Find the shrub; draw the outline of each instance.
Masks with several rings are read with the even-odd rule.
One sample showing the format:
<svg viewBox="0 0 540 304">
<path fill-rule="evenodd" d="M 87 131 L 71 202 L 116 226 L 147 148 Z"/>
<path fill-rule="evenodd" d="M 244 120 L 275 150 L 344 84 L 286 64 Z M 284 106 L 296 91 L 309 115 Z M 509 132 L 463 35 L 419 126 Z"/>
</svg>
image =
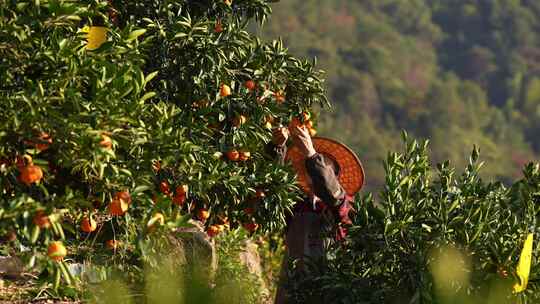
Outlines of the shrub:
<svg viewBox="0 0 540 304">
<path fill-rule="evenodd" d="M 311 299 L 323 299 L 324 303 L 529 303 L 539 300 L 538 269 L 533 261 L 529 281 L 525 292 L 513 293 L 513 285 L 520 282 L 516 274 L 516 267 L 526 236 L 530 233 L 538 234 L 537 220 L 540 209 L 538 202 L 540 190 L 540 169 L 538 164 L 529 164 L 523 169 L 524 178 L 507 188 L 499 182 L 487 183 L 479 179 L 478 172 L 483 163 L 478 162 L 478 150 L 474 148 L 469 165 L 459 177 L 447 162 L 437 165 L 436 169 L 431 168 L 427 155 L 428 144 L 406 139 L 407 144 L 404 153 L 390 153 L 385 161 L 386 183 L 377 200 L 370 194 L 356 202 L 358 212 L 346 243 L 334 248 L 327 262 L 313 265 L 310 271 L 311 275 L 297 277 L 288 284 L 299 304 Z M 538 246 L 536 241 L 533 248 L 533 257 L 537 256 Z"/>
</svg>

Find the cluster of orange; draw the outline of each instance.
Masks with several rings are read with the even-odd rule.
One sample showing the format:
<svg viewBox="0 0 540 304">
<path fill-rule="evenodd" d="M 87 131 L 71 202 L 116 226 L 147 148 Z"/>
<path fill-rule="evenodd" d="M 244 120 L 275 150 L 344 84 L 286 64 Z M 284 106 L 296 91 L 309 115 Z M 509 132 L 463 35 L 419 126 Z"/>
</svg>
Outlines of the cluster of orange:
<svg viewBox="0 0 540 304">
<path fill-rule="evenodd" d="M 251 155 L 250 151 L 242 150 L 238 150 L 234 148 L 226 152 L 226 157 L 231 161 L 246 161 L 250 159 Z M 243 115 L 239 115 L 233 119 L 232 123 L 234 127 L 238 128 L 247 122 L 247 117 Z M 220 97 L 227 97 L 232 94 L 230 86 L 226 84 L 221 84 L 220 89 Z M 256 82 L 252 80 L 248 80 L 244 82 L 244 87 L 250 91 L 254 91 L 257 86 Z M 272 129 L 272 124 L 275 119 L 271 116 L 266 116 L 264 122 L 264 127 L 267 129 Z M 272 93 L 275 97 L 277 102 L 281 103 L 285 101 L 285 96 L 281 93 Z"/>
<path fill-rule="evenodd" d="M 130 205 L 132 201 L 131 196 L 128 191 L 122 191 L 116 193 L 113 198 L 109 204 L 109 214 L 113 216 L 121 216 L 125 214 L 129 208 Z"/>
<path fill-rule="evenodd" d="M 313 122 L 311 121 L 311 117 L 310 113 L 306 112 L 303 112 L 300 118 L 296 117 L 294 117 L 291 121 L 289 125 L 289 131 L 298 126 L 307 128 L 309 132 L 310 136 L 314 137 L 317 133 L 313 126 Z"/>
<path fill-rule="evenodd" d="M 34 164 L 31 155 L 25 155 L 23 156 L 17 156 L 16 163 L 18 170 L 19 170 L 18 181 L 28 186 L 35 183 L 39 183 L 44 177 L 43 170 L 39 166 Z M 31 140 L 25 140 L 24 143 L 35 148 L 39 151 L 46 151 L 53 142 L 52 136 L 45 132 L 41 132 L 35 139 Z M 112 147 L 112 139 L 108 136 L 102 133 L 99 145 L 104 148 L 109 149 L 113 148 Z"/>
<path fill-rule="evenodd" d="M 109 205 L 109 214 L 116 216 L 125 214 L 131 201 L 131 197 L 128 191 L 123 191 L 115 194 L 113 199 Z M 56 261 L 61 261 L 67 254 L 67 250 L 61 241 L 54 241 L 49 244 L 47 256 Z M 51 218 L 42 210 L 38 210 L 33 217 L 33 223 L 38 227 L 42 229 L 49 229 L 51 226 Z M 91 233 L 96 231 L 98 224 L 92 216 L 84 216 L 80 222 L 80 230 L 86 233 Z M 158 213 L 150 220 L 148 228 L 150 228 L 157 222 L 162 225 L 164 224 L 164 216 Z M 106 247 L 112 250 L 116 250 L 120 244 L 120 242 L 111 238 L 104 243 Z"/>
<path fill-rule="evenodd" d="M 172 193 L 169 182 L 165 180 L 164 180 L 160 182 L 159 187 L 160 192 L 167 196 L 172 198 L 173 205 L 174 204 L 178 206 L 183 206 L 187 198 L 188 191 L 189 189 L 188 185 L 182 184 L 184 185 L 180 185 L 175 188 L 174 194 Z M 157 199 L 157 197 L 154 197 L 153 199 L 154 203 Z"/>
<path fill-rule="evenodd" d="M 226 154 L 227 158 L 231 161 L 246 161 L 250 159 L 251 155 L 252 154 L 248 151 L 244 150 L 239 151 L 235 149 L 232 149 L 226 152 Z"/>
<path fill-rule="evenodd" d="M 31 155 L 17 156 L 16 163 L 19 173 L 17 180 L 27 186 L 40 182 L 45 176 L 41 167 L 33 163 Z M 131 201 L 131 197 L 127 191 L 123 191 L 116 194 L 109 206 L 109 213 L 112 215 L 123 215 L 127 210 Z M 53 142 L 52 136 L 45 132 L 41 132 L 34 139 L 23 141 L 27 145 L 33 147 L 40 152 L 47 150 Z M 48 247 L 48 256 L 55 261 L 60 261 L 66 256 L 67 250 L 61 241 L 52 241 Z M 50 217 L 42 210 L 38 210 L 33 217 L 33 223 L 38 227 L 42 229 L 49 229 L 51 225 Z M 94 232 L 97 228 L 97 223 L 92 216 L 84 216 L 80 223 L 80 228 L 83 232 L 88 233 Z M 102 133 L 99 145 L 101 148 L 112 149 L 112 139 L 108 136 Z M 110 240 L 105 243 L 108 248 L 115 249 L 118 245 L 118 241 Z"/>
<path fill-rule="evenodd" d="M 18 177 L 19 181 L 27 185 L 34 183 L 38 183 L 43 177 L 43 172 L 41 168 L 33 164 L 32 159 L 28 154 L 17 159 L 17 165 L 20 173 Z M 120 191 L 115 194 L 108 207 L 109 214 L 113 216 L 123 216 L 127 211 L 132 201 L 131 194 L 127 191 Z M 161 192 L 166 195 L 171 196 L 174 204 L 181 206 L 185 203 L 188 192 L 188 185 L 177 185 L 173 196 L 168 181 L 162 181 L 159 186 Z M 55 241 L 51 243 L 48 248 L 48 256 L 52 259 L 58 261 L 62 260 L 68 252 L 62 242 Z M 219 223 L 209 226 L 206 233 L 212 238 L 230 226 L 227 217 L 219 217 Z M 35 215 L 32 222 L 37 226 L 43 229 L 47 229 L 51 227 L 49 216 L 45 214 L 43 210 L 39 210 Z M 80 223 L 80 230 L 86 233 L 93 233 L 97 228 L 97 223 L 92 216 L 84 216 Z M 247 161 L 250 157 L 250 151 L 242 151 L 232 150 L 227 152 L 227 158 L 233 161 Z M 46 133 L 42 133 L 37 139 L 41 141 L 44 140 L 47 142 L 31 142 L 35 147 L 41 151 L 46 150 L 52 142 L 52 137 Z M 312 126 L 309 114 L 305 112 L 302 115 L 303 124 L 297 117 L 293 119 L 288 127 L 303 125 L 307 127 L 311 130 Z M 165 221 L 163 214 L 157 212 L 148 222 L 147 227 L 150 231 L 154 229 L 156 224 L 163 225 Z M 102 148 L 112 149 L 112 141 L 109 136 L 102 134 L 99 144 Z M 200 208 L 197 213 L 197 217 L 201 222 L 205 222 L 210 216 L 210 212 L 205 208 Z M 256 222 L 253 221 L 242 224 L 247 231 L 254 232 L 259 226 Z M 112 250 L 116 250 L 121 243 L 116 240 L 107 240 L 106 247 Z M 234 120 L 239 126 L 246 122 L 246 118 L 241 115 Z M 253 215 L 256 210 L 252 207 L 246 207 L 243 212 L 247 215 Z M 261 190 L 257 190 L 255 196 L 258 200 L 265 197 L 265 193 Z M 270 115 L 265 122 L 271 126 L 273 119 Z M 154 164 L 154 169 L 159 171 L 160 167 L 159 161 Z"/>
<path fill-rule="evenodd" d="M 230 228 L 229 222 L 227 217 L 218 217 L 220 223 L 211 225 L 207 228 L 206 233 L 207 233 L 209 237 L 215 237 L 215 236 L 229 228 Z M 209 217 L 209 213 L 207 213 L 206 216 Z"/>
<path fill-rule="evenodd" d="M 179 206 L 183 206 L 187 198 L 188 189 L 188 185 L 181 185 L 175 188 L 175 192 L 172 198 L 173 203 Z M 225 217 L 219 217 L 220 224 L 213 225 L 209 226 L 207 232 L 210 237 L 213 237 L 224 230 L 229 227 L 228 219 Z M 196 218 L 200 221 L 204 223 L 210 218 L 210 214 L 209 210 L 205 208 L 200 208 L 196 214 Z M 167 196 L 171 196 L 172 192 L 171 194 L 169 183 L 166 181 L 162 181 L 160 184 L 160 191 Z"/>
<path fill-rule="evenodd" d="M 206 231 L 209 237 L 213 237 L 230 228 L 230 225 L 227 217 L 221 216 L 217 216 L 217 223 L 209 226 Z M 180 185 L 175 189 L 175 193 L 173 197 L 173 201 L 176 205 L 180 201 L 182 206 L 186 199 L 188 189 L 188 185 Z M 204 223 L 210 218 L 210 211 L 204 207 L 197 210 L 196 217 L 198 220 Z M 171 196 L 170 186 L 167 181 L 162 181 L 160 184 L 160 191 L 167 196 Z M 254 232 L 258 229 L 259 225 L 253 221 L 242 224 L 243 227 L 250 232 Z M 164 221 L 163 214 L 158 213 L 150 220 L 149 225 L 158 222 L 163 225 Z M 263 190 L 256 190 L 255 199 L 258 200 L 262 199 L 266 196 Z M 249 207 L 243 210 L 248 215 L 253 215 L 254 209 Z"/>
<path fill-rule="evenodd" d="M 311 136 L 315 136 L 317 132 L 311 120 L 311 115 L 307 112 L 303 112 L 300 117 L 296 117 L 292 119 L 290 123 L 289 128 L 290 129 L 295 126 L 303 126 L 307 128 Z M 232 94 L 231 89 L 228 85 L 222 84 L 220 87 L 220 97 L 227 97 Z M 232 120 L 235 127 L 239 127 L 245 123 L 246 123 L 247 119 L 244 115 L 240 115 Z M 281 92 L 270 92 L 274 97 L 277 103 L 281 103 L 285 102 L 285 95 Z M 254 80 L 248 80 L 243 84 L 250 92 L 256 89 L 257 85 Z M 267 129 L 272 129 L 272 124 L 274 120 L 272 116 L 266 116 L 264 122 L 264 127 Z M 236 156 L 236 150 L 231 150 L 227 157 L 231 160 L 235 161 L 239 159 Z M 259 97 L 259 101 L 262 102 L 265 96 Z"/>
<path fill-rule="evenodd" d="M 218 216 L 219 224 L 215 224 L 208 227 L 207 234 L 211 237 L 215 236 L 229 227 L 229 223 L 227 218 Z M 253 220 L 242 224 L 243 228 L 251 233 L 255 232 L 260 225 Z M 205 209 L 201 209 L 198 216 L 199 220 L 204 221 L 209 218 L 209 212 Z M 263 190 L 258 189 L 256 192 L 254 202 L 262 199 L 266 196 Z M 243 212 L 247 215 L 253 215 L 256 210 L 252 207 L 246 207 Z"/>
<path fill-rule="evenodd" d="M 124 215 L 131 203 L 131 197 L 128 191 L 123 191 L 115 194 L 115 195 L 109 205 L 109 214 L 115 216 Z M 67 254 L 67 250 L 61 241 L 54 241 L 49 244 L 48 251 L 48 256 L 55 261 L 61 261 Z M 43 229 L 47 229 L 51 227 L 51 221 L 49 216 L 43 210 L 39 210 L 34 216 L 33 223 L 37 226 Z M 92 216 L 84 216 L 80 222 L 80 230 L 86 233 L 93 233 L 97 228 L 97 223 Z M 155 229 L 156 225 L 164 225 L 165 221 L 164 215 L 160 213 L 155 213 L 150 219 L 147 224 L 147 228 L 150 232 Z M 105 241 L 105 245 L 108 249 L 115 250 L 121 245 L 120 241 L 113 239 Z"/>
<path fill-rule="evenodd" d="M 47 256 L 51 259 L 58 262 L 63 260 L 63 259 L 67 254 L 67 250 L 63 243 L 59 241 L 54 241 L 49 244 L 47 252 Z M 111 239 L 106 242 L 106 247 L 111 250 L 115 250 L 120 246 L 121 242 L 117 240 Z"/>
</svg>

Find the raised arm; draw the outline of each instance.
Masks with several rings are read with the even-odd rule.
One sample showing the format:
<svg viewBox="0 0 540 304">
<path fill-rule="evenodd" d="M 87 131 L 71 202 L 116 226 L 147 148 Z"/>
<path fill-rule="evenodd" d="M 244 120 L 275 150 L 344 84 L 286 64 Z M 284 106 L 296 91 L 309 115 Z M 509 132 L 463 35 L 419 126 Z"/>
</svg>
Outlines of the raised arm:
<svg viewBox="0 0 540 304">
<path fill-rule="evenodd" d="M 292 131 L 292 138 L 294 143 L 302 152 L 306 157 L 305 165 L 312 182 L 314 194 L 331 206 L 334 207 L 339 205 L 345 194 L 345 192 L 341 186 L 332 168 L 327 164 L 326 164 L 323 156 L 315 151 L 311 138 L 306 128 L 302 127 L 295 127 Z"/>
</svg>

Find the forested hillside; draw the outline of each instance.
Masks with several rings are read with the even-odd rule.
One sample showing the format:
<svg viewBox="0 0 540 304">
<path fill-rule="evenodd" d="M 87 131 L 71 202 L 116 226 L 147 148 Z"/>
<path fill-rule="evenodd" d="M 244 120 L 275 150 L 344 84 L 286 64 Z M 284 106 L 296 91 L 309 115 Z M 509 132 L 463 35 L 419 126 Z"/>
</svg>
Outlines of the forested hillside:
<svg viewBox="0 0 540 304">
<path fill-rule="evenodd" d="M 363 160 L 368 176 L 368 188 L 373 189 L 384 182 L 382 162 L 389 150 L 395 150 L 400 143 L 400 132 L 403 128 L 416 137 L 430 139 L 434 162 L 450 159 L 458 168 L 464 168 L 473 146 L 478 145 L 487 164 L 483 171 L 483 176 L 508 182 L 521 175 L 523 163 L 537 159 L 540 152 L 540 50 L 540 2 L 536 0 L 507 1 L 503 0 L 460 0 L 452 1 L 430 0 L 339 0 L 329 1 L 307 0 L 286 0 L 272 6 L 274 12 L 261 33 L 269 39 L 281 37 L 294 55 L 318 58 L 318 67 L 325 70 L 329 99 L 335 105 L 330 113 L 324 112 L 320 119 L 320 134 L 340 138 L 355 149 Z"/>
</svg>

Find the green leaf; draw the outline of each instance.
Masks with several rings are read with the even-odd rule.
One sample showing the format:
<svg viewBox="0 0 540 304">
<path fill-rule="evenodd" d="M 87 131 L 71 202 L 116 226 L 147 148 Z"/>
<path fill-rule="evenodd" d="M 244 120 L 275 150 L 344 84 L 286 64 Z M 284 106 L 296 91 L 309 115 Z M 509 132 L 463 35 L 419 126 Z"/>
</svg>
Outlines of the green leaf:
<svg viewBox="0 0 540 304">
<path fill-rule="evenodd" d="M 138 186 L 132 191 L 133 195 L 136 195 L 145 191 L 150 190 L 153 188 L 147 185 L 140 185 L 142 186 Z"/>
<path fill-rule="evenodd" d="M 138 38 L 139 36 L 143 35 L 146 31 L 146 29 L 137 29 L 139 30 L 135 30 L 130 33 L 128 38 L 127 41 L 131 41 Z"/>
<path fill-rule="evenodd" d="M 159 71 L 155 71 L 150 73 L 145 77 L 145 84 L 149 82 L 158 75 Z"/>
<path fill-rule="evenodd" d="M 30 237 L 30 242 L 34 245 L 39 237 L 40 232 L 40 228 L 38 226 L 34 226 L 32 230 L 31 239 Z"/>
<path fill-rule="evenodd" d="M 143 102 L 157 95 L 155 92 L 149 92 L 147 93 L 142 96 L 140 101 Z"/>
</svg>

